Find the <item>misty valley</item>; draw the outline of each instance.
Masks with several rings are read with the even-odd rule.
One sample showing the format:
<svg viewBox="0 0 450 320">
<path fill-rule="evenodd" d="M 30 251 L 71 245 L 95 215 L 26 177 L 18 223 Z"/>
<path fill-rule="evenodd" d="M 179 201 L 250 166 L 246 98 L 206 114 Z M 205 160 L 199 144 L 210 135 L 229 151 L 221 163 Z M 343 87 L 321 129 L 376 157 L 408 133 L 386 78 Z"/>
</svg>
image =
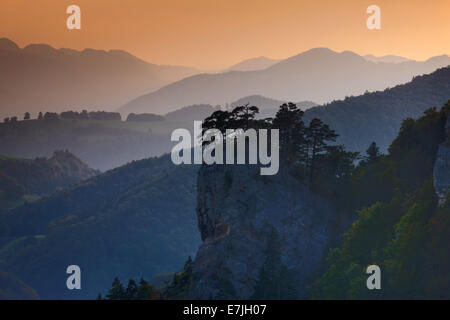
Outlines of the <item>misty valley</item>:
<svg viewBox="0 0 450 320">
<path fill-rule="evenodd" d="M 446 6 L 439 0 L 411 14 L 426 16 L 420 24 L 407 21 L 386 2 L 366 8 L 353 7 L 346 3 L 303 6 L 266 2 L 247 8 L 243 2 L 228 1 L 220 4 L 183 3 L 164 6 L 153 1 L 136 1 L 133 6 L 97 0 L 93 3 L 69 6 L 67 25 L 56 31 L 62 20 L 42 20 L 48 42 L 29 44 L 43 29 L 30 18 L 20 24 L 10 19 L 21 5 L 0 5 L 0 20 L 6 32 L 0 42 L 0 300 L 113 300 L 182 301 L 172 311 L 183 317 L 274 316 L 272 300 L 450 300 L 450 57 L 445 54 Z M 46 9 L 30 2 L 30 12 Z M 322 23 L 328 15 L 334 17 L 332 22 Z M 231 301 L 226 307 L 213 303 Z M 264 51 L 276 58 L 257 55 Z M 324 41 L 329 47 L 316 47 Z"/>
</svg>

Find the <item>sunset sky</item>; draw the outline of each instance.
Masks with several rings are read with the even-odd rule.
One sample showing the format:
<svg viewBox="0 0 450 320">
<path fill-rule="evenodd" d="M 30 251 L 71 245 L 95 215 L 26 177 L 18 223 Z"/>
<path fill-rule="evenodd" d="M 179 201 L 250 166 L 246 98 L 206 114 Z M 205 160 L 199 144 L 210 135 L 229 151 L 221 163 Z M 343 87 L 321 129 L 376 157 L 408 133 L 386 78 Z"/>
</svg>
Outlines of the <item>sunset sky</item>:
<svg viewBox="0 0 450 320">
<path fill-rule="evenodd" d="M 450 54 L 450 0 L 246 0 L 0 0 L 0 37 L 7 37 L 22 46 L 32 43 L 46 43 L 56 47 L 108 49 L 122 49 L 152 63 L 184 65 L 208 69 L 223 68 L 245 59 L 264 55 L 276 59 L 285 58 L 315 47 L 327 47 L 337 51 L 351 50 L 360 54 L 371 53 L 377 55 L 395 54 L 414 59 L 423 60 L 435 55 Z M 82 30 L 71 30 L 66 29 L 66 8 L 72 4 L 80 5 L 82 13 Z M 366 28 L 366 8 L 373 3 L 381 7 L 382 30 L 371 31 Z"/>
</svg>

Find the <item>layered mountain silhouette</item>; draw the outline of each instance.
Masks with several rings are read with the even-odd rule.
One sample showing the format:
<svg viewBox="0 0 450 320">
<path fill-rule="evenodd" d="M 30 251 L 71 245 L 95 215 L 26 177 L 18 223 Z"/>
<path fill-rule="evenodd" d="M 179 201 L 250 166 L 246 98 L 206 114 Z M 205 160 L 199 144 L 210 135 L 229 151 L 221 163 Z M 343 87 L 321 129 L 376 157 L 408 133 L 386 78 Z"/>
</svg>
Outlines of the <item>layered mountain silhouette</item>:
<svg viewBox="0 0 450 320">
<path fill-rule="evenodd" d="M 0 123 L 0 153 L 12 156 L 32 158 L 39 156 L 50 156 L 55 149 L 66 149 L 74 153 L 91 167 L 104 171 L 124 164 L 130 161 L 160 155 L 171 150 L 174 145 L 170 140 L 170 133 L 177 128 L 192 129 L 193 120 L 202 120 L 217 110 L 217 106 L 207 105 L 191 105 L 166 114 L 163 121 L 150 122 L 116 121 L 46 121 L 20 121 L 13 123 Z M 404 119 L 420 117 L 425 110 L 433 106 L 440 107 L 450 98 L 450 67 L 438 69 L 429 75 L 417 76 L 413 81 L 384 90 L 335 101 L 329 104 L 314 107 L 312 102 L 301 102 L 297 104 L 301 109 L 306 110 L 304 119 L 308 122 L 315 117 L 320 118 L 340 135 L 338 142 L 345 145 L 347 149 L 364 153 L 372 141 L 376 141 L 383 153 L 397 134 Z M 257 96 L 248 96 L 231 103 L 228 108 L 249 103 L 260 108 L 259 118 L 273 117 L 284 101 Z"/>
<path fill-rule="evenodd" d="M 414 76 L 432 72 L 438 68 L 450 65 L 450 56 L 435 57 L 423 62 L 385 63 L 367 61 L 364 57 L 348 51 L 340 53 L 324 48 L 316 48 L 284 60 L 263 70 L 242 72 L 234 71 L 218 74 L 204 74 L 194 75 L 166 86 L 156 91 L 139 97 L 131 101 L 118 110 L 124 114 L 132 112 L 152 112 L 163 113 L 175 110 L 181 106 L 193 104 L 225 104 L 250 95 L 263 95 L 277 100 L 300 101 L 309 100 L 320 104 L 349 96 L 362 94 L 367 91 L 383 90 L 390 87 L 410 81 Z"/>
<path fill-rule="evenodd" d="M 167 84 L 198 72 L 194 69 L 180 66 L 162 66 L 148 63 L 126 52 L 117 50 L 106 51 L 87 49 L 80 51 L 69 49 L 56 49 L 44 44 L 34 44 L 21 48 L 11 40 L 2 37 L 0 41 L 0 112 L 2 116 L 20 115 L 26 111 L 33 113 L 41 111 L 56 111 L 90 109 L 113 110 L 137 96 L 157 89 Z"/>
<path fill-rule="evenodd" d="M 369 54 L 367 55 L 365 55 L 364 58 L 369 61 L 375 62 L 390 63 L 397 63 L 408 62 L 413 61 L 413 60 L 403 57 L 394 55 L 376 56 Z"/>
<path fill-rule="evenodd" d="M 258 95 L 252 95 L 237 100 L 228 105 L 227 108 L 232 109 L 236 107 L 245 105 L 256 106 L 259 108 L 259 112 L 257 115 L 257 119 L 271 118 L 275 117 L 278 110 L 281 105 L 289 101 L 277 100 Z M 318 105 L 313 102 L 309 101 L 301 101 L 296 103 L 297 107 L 305 111 Z"/>
<path fill-rule="evenodd" d="M 258 107 L 260 111 L 266 110 L 277 111 L 279 107 L 283 104 L 289 101 L 271 99 L 260 95 L 253 95 L 251 96 L 243 97 L 231 103 L 230 106 L 234 108 L 234 107 L 241 106 L 247 104 Z M 311 101 L 301 101 L 296 103 L 297 107 L 303 110 L 306 110 L 313 107 L 317 106 L 317 104 Z"/>
<path fill-rule="evenodd" d="M 279 62 L 280 60 L 271 59 L 263 56 L 260 57 L 252 58 L 244 60 L 230 67 L 227 71 L 249 71 L 262 70 L 267 68 Z"/>
<path fill-rule="evenodd" d="M 449 100 L 450 94 L 450 67 L 441 68 L 430 74 L 415 77 L 411 82 L 381 91 L 370 93 L 354 97 L 350 97 L 324 105 L 311 108 L 305 112 L 304 118 L 307 122 L 315 118 L 319 118 L 339 134 L 337 143 L 345 145 L 346 149 L 363 153 L 367 149 L 371 142 L 375 141 L 380 148 L 382 152 L 386 153 L 389 146 L 397 135 L 401 127 L 403 120 L 410 118 L 419 118 L 428 109 L 432 107 L 439 108 Z"/>
<path fill-rule="evenodd" d="M 120 279 L 137 278 L 150 278 L 158 273 L 177 271 L 188 256 L 194 254 L 201 240 L 194 213 L 197 204 L 195 191 L 197 182 L 198 166 L 174 166 L 168 154 L 162 157 L 132 162 L 126 165 L 96 176 L 33 203 L 0 214 L 0 244 L 4 249 L 0 250 L 0 269 L 12 273 L 34 289 L 42 299 L 67 299 L 94 298 L 96 294 L 109 286 L 112 279 L 117 275 Z M 450 67 L 440 69 L 429 75 L 419 76 L 409 83 L 379 92 L 369 93 L 309 109 L 305 114 L 305 121 L 318 116 L 341 135 L 338 141 L 351 150 L 364 151 L 370 142 L 375 141 L 385 150 L 398 133 L 402 120 L 411 117 L 418 117 L 431 106 L 440 107 L 450 96 Z M 75 262 L 87 271 L 83 277 L 83 290 L 68 291 L 61 283 L 65 284 L 66 276 L 61 270 Z M 207 106 L 184 109 L 191 113 L 193 109 L 208 110 Z M 415 145 L 423 143 L 414 139 L 409 140 Z M 225 179 L 224 186 L 234 181 Z"/>
</svg>

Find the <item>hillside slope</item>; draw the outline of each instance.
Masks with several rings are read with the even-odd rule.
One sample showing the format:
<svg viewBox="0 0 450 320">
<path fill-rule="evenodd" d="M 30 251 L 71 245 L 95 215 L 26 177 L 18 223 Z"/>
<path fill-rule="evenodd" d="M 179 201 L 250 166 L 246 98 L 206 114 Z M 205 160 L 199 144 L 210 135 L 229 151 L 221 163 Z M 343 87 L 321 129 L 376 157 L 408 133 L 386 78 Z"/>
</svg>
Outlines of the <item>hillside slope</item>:
<svg viewBox="0 0 450 320">
<path fill-rule="evenodd" d="M 449 299 L 450 276 L 448 272 L 450 265 L 450 198 L 444 191 L 449 191 L 450 183 L 448 179 L 449 158 L 444 156 L 439 149 L 446 144 L 447 138 L 445 126 L 450 114 L 450 100 L 440 111 L 430 110 L 418 120 L 406 119 L 398 136 L 390 146 L 388 155 L 382 156 L 361 167 L 355 172 L 353 180 L 353 190 L 345 200 L 349 203 L 355 202 L 360 209 L 358 213 L 359 218 L 345 235 L 342 245 L 330 250 L 323 269 L 318 271 L 310 287 L 310 297 L 317 299 L 393 299 L 398 300 Z M 367 290 L 366 283 L 368 277 L 366 270 L 368 265 L 378 265 L 381 271 L 381 290 Z"/>
<path fill-rule="evenodd" d="M 415 77 L 412 82 L 379 92 L 369 93 L 355 97 L 351 97 L 307 110 L 305 114 L 305 119 L 309 120 L 315 117 L 319 118 L 326 123 L 339 134 L 338 143 L 344 144 L 348 150 L 364 152 L 371 142 L 375 141 L 385 153 L 387 148 L 398 134 L 402 121 L 407 118 L 419 118 L 425 110 L 433 106 L 439 107 L 450 99 L 450 66 L 438 70 L 428 75 Z"/>
<path fill-rule="evenodd" d="M 13 273 L 36 290 L 42 299 L 92 299 L 110 285 L 110 279 L 117 275 L 122 278 L 150 278 L 159 273 L 177 271 L 189 254 L 193 255 L 199 244 L 200 239 L 196 224 L 195 213 L 195 178 L 198 166 L 175 167 L 168 156 L 159 158 L 137 161 L 95 177 L 71 188 L 60 191 L 37 202 L 18 208 L 0 216 L 0 243 L 5 243 L 0 250 L 0 268 Z M 66 281 L 65 269 L 72 264 L 80 265 L 83 275 L 83 291 L 68 291 L 65 285 Z"/>
<path fill-rule="evenodd" d="M 94 176 L 100 172 L 90 168 L 75 156 L 67 151 L 55 151 L 50 158 L 21 159 L 13 158 L 6 158 L 0 159 L 0 173 L 11 178 L 19 185 L 23 187 L 25 193 L 41 195 L 44 194 L 51 194 L 59 188 L 63 188 Z"/>
</svg>

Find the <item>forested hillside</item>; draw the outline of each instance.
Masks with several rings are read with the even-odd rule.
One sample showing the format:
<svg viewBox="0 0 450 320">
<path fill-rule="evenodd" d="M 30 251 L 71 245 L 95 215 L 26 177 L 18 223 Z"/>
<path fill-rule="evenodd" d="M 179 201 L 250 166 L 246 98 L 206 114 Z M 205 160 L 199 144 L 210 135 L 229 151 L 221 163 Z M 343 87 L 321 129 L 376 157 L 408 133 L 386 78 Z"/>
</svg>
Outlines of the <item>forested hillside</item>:
<svg viewBox="0 0 450 320">
<path fill-rule="evenodd" d="M 442 106 L 450 98 L 450 67 L 438 70 L 428 75 L 415 77 L 412 82 L 379 92 L 369 93 L 355 97 L 351 97 L 307 110 L 305 114 L 305 119 L 319 118 L 326 123 L 340 135 L 338 143 L 345 145 L 348 150 L 363 152 L 372 141 L 376 141 L 383 152 L 385 152 L 398 133 L 403 120 L 407 118 L 417 118 L 427 109 L 433 106 L 438 107 Z"/>
<path fill-rule="evenodd" d="M 450 199 L 438 207 L 438 199 L 432 183 L 433 171 L 438 146 L 446 140 L 445 126 L 450 110 L 450 102 L 444 106 L 440 112 L 435 109 L 428 110 L 424 116 L 417 120 L 408 119 L 404 121 L 400 133 L 390 147 L 388 155 L 378 157 L 358 168 L 353 177 L 351 191 L 346 198 L 358 212 L 359 218 L 345 235 L 343 245 L 330 251 L 326 262 L 310 287 L 310 297 L 316 299 L 449 299 L 450 278 L 448 273 L 450 257 Z M 375 264 L 381 267 L 382 290 L 367 290 L 365 284 L 368 276 L 365 271 L 366 266 Z"/>
<path fill-rule="evenodd" d="M 296 274 L 301 276 L 312 259 L 289 264 L 289 259 L 304 257 L 301 253 L 309 236 L 313 237 L 305 248 L 319 244 L 327 224 L 318 204 L 311 205 L 310 209 L 317 225 L 323 224 L 318 233 L 311 225 L 303 232 L 290 232 L 290 227 L 308 225 L 307 210 L 283 209 L 290 199 L 303 199 L 305 186 L 312 192 L 307 200 L 301 200 L 301 207 L 314 196 L 320 196 L 334 204 L 334 227 L 343 221 L 340 211 L 358 216 L 341 241 L 335 240 L 322 264 L 314 267 L 314 273 L 309 275 L 307 299 L 448 299 L 450 248 L 450 200 L 439 201 L 432 181 L 438 147 L 446 144 L 446 122 L 450 115 L 450 100 L 440 110 L 431 107 L 417 120 L 409 118 L 403 121 L 400 132 L 389 148 L 389 155 L 382 155 L 375 142 L 370 143 L 364 155 L 347 152 L 341 147 L 327 145 L 337 137 L 327 126 L 316 119 L 306 125 L 302 119 L 302 113 L 292 104 L 282 106 L 271 124 L 253 119 L 257 110 L 250 107 L 237 108 L 232 112 L 216 112 L 205 122 L 222 131 L 225 123 L 240 122 L 239 115 L 253 111 L 250 118 L 245 120 L 251 127 L 270 126 L 284 128 L 280 132 L 281 162 L 285 176 L 280 183 L 274 178 L 258 179 L 258 175 L 245 179 L 245 186 L 235 181 L 237 176 L 230 174 L 232 169 L 203 167 L 199 172 L 209 172 L 210 177 L 199 175 L 197 214 L 203 242 L 193 266 L 187 262 L 183 271 L 175 275 L 171 284 L 159 291 L 151 288 L 152 298 L 181 299 L 198 296 L 214 298 L 246 298 L 253 289 L 253 298 L 270 299 L 291 299 L 296 296 L 292 290 L 302 290 L 300 286 L 292 288 Z M 264 229 L 279 228 L 284 242 L 274 244 L 275 252 L 270 255 L 254 256 L 262 247 L 260 237 Z M 382 290 L 368 291 L 366 285 L 366 267 L 371 264 L 380 265 L 382 272 Z M 106 298 L 127 299 L 123 286 L 116 278 Z M 277 199 L 273 196 L 282 189 L 282 185 L 294 176 L 301 185 L 282 193 L 283 197 Z M 255 194 L 265 188 L 273 188 L 255 203 Z M 259 221 L 270 215 L 281 219 L 282 224 L 274 218 L 264 224 Z M 302 241 L 289 239 L 291 234 L 303 236 Z M 311 147 L 320 151 L 316 154 L 304 150 Z M 311 145 L 321 139 L 319 149 Z M 148 289 L 143 281 L 138 290 Z M 289 219 L 279 218 L 290 211 Z M 233 186 L 239 190 L 233 194 L 229 189 Z M 356 158 L 361 161 L 355 166 Z M 255 233 L 257 227 L 263 228 Z"/>
<path fill-rule="evenodd" d="M 168 155 L 160 158 L 135 162 L 92 178 L 76 186 L 58 192 L 37 202 L 29 204 L 0 216 L 0 244 L 3 243 L 0 253 L 0 268 L 13 273 L 37 291 L 41 298 L 92 298 L 110 284 L 110 279 L 117 275 L 121 277 L 151 277 L 160 272 L 177 271 L 188 256 L 194 253 L 199 243 L 199 233 L 197 229 L 195 217 L 195 181 L 197 166 L 187 166 L 177 167 L 172 164 Z M 83 272 L 83 291 L 71 292 L 65 286 L 65 268 L 72 264 L 78 264 Z"/>
<path fill-rule="evenodd" d="M 36 292 L 25 284 L 19 279 L 11 274 L 0 270 L 0 300 L 35 300 L 40 299 Z"/>
<path fill-rule="evenodd" d="M 448 257 L 449 211 L 448 202 L 440 208 L 431 181 L 438 146 L 445 140 L 445 124 L 450 108 L 448 103 L 440 110 L 428 109 L 420 120 L 405 119 L 398 136 L 389 148 L 389 156 L 381 155 L 375 143 L 371 144 L 358 167 L 354 164 L 359 155 L 347 151 L 341 146 L 330 146 L 338 135 L 324 123 L 317 119 L 304 123 L 304 113 L 293 104 L 282 105 L 273 120 L 256 120 L 257 108 L 249 106 L 238 107 L 231 112 L 217 111 L 205 120 L 204 129 L 211 128 L 225 129 L 226 124 L 243 127 L 280 128 L 281 165 L 294 177 L 316 194 L 326 198 L 339 210 L 350 212 L 359 211 L 359 219 L 345 236 L 343 247 L 332 250 L 326 262 L 314 277 L 309 290 L 310 298 L 367 298 L 367 291 L 359 291 L 365 278 L 364 267 L 369 264 L 380 264 L 388 281 L 382 295 L 387 298 L 410 297 L 446 297 L 449 280 L 446 274 Z M 157 273 L 178 271 L 188 256 L 194 256 L 200 242 L 200 238 L 195 217 L 196 199 L 195 195 L 198 166 L 174 166 L 167 155 L 162 157 L 133 162 L 90 179 L 38 201 L 10 211 L 0 216 L 0 269 L 11 272 L 37 291 L 41 298 L 92 298 L 109 287 L 112 278 L 128 279 L 151 278 Z M 66 291 L 64 269 L 73 263 L 82 267 L 85 291 L 77 292 Z M 439 278 L 421 277 L 422 273 L 432 274 L 432 269 Z M 422 282 L 415 282 L 411 279 L 421 278 Z M 183 282 L 183 293 L 188 289 Z"/>
<path fill-rule="evenodd" d="M 24 193 L 41 195 L 46 194 L 51 194 L 59 188 L 62 188 L 89 178 L 99 173 L 99 172 L 89 168 L 88 166 L 71 153 L 66 151 L 55 151 L 51 158 L 20 159 L 18 158 L 4 157 L 0 159 L 0 175 L 8 177 L 23 188 Z"/>
<path fill-rule="evenodd" d="M 195 105 L 185 107 L 164 116 L 149 114 L 131 114 L 127 117 L 127 121 L 121 121 L 119 114 L 108 112 L 67 111 L 60 114 L 48 112 L 42 113 L 35 119 L 19 121 L 17 117 L 7 118 L 0 125 L 0 154 L 5 154 L 11 156 L 29 158 L 51 156 L 54 150 L 68 150 L 75 154 L 92 168 L 104 171 L 118 167 L 134 160 L 139 160 L 155 156 L 160 156 L 170 151 L 172 145 L 170 139 L 171 132 L 178 128 L 186 128 L 192 130 L 194 120 L 202 120 L 218 108 L 208 105 Z"/>
<path fill-rule="evenodd" d="M 0 156 L 0 210 L 17 206 L 25 202 L 33 201 L 44 195 L 48 195 L 59 189 L 72 185 L 100 173 L 90 168 L 74 155 L 67 151 L 55 151 L 50 158 L 40 157 L 42 158 L 26 159 L 3 156 Z"/>
</svg>

